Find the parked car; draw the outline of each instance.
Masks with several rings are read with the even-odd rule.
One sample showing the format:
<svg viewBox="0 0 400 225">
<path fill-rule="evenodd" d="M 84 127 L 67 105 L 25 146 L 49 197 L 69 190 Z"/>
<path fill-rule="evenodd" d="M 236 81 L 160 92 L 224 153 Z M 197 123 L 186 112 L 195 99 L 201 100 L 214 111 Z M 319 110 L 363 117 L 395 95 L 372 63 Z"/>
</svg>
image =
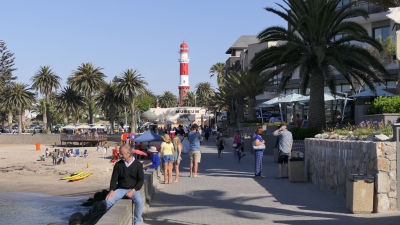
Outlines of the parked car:
<svg viewBox="0 0 400 225">
<path fill-rule="evenodd" d="M 13 125 L 12 128 L 13 130 L 17 130 L 18 129 L 18 125 Z"/>
</svg>

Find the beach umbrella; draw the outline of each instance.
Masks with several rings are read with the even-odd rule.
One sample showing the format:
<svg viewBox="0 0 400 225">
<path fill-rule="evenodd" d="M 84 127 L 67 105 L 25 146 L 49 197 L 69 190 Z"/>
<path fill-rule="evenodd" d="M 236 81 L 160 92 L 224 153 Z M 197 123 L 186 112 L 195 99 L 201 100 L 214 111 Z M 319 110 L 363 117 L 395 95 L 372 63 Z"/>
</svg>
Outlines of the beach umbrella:
<svg viewBox="0 0 400 225">
<path fill-rule="evenodd" d="M 324 93 L 324 101 L 340 100 L 344 100 L 346 99 L 345 97 L 337 96 L 337 95 L 335 96 L 329 93 Z M 304 98 L 299 101 L 300 102 L 306 102 L 310 100 L 310 96 L 305 96 Z M 348 99 L 348 100 L 352 100 L 350 99 Z"/>
<path fill-rule="evenodd" d="M 395 96 L 395 95 L 389 92 L 383 90 L 379 88 L 376 88 L 376 93 L 370 90 L 366 90 L 361 92 L 360 93 L 349 96 L 350 97 L 354 98 L 371 97 L 386 96 L 390 97 Z"/>
<path fill-rule="evenodd" d="M 146 153 L 142 151 L 137 149 L 133 149 L 132 152 L 134 154 L 140 155 L 144 155 L 147 156 L 147 153 Z"/>
<path fill-rule="evenodd" d="M 62 129 L 76 129 L 76 127 L 72 125 L 69 125 L 62 127 Z"/>
</svg>

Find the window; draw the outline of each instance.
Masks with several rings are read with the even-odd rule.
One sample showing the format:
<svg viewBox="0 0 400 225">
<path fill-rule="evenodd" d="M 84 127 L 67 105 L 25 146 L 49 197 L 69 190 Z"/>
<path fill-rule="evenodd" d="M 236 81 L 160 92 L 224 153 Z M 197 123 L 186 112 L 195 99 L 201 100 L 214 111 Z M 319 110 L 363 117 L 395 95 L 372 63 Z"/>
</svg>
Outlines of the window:
<svg viewBox="0 0 400 225">
<path fill-rule="evenodd" d="M 389 26 L 385 26 L 385 27 L 374 28 L 373 31 L 373 35 L 375 36 L 373 36 L 376 40 L 379 37 L 383 38 L 381 40 L 383 41 L 387 39 L 390 35 L 390 28 Z"/>
<path fill-rule="evenodd" d="M 341 7 L 350 3 L 352 1 L 350 0 L 342 0 L 338 3 L 337 8 L 341 8 Z"/>
</svg>

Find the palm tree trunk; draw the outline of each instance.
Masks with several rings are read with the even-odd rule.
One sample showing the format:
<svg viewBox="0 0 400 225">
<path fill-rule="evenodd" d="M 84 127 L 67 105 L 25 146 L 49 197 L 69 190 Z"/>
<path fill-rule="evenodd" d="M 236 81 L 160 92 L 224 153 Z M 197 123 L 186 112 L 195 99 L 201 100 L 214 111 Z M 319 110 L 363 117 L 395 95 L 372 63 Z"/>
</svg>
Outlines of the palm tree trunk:
<svg viewBox="0 0 400 225">
<path fill-rule="evenodd" d="M 236 114 L 234 106 L 234 102 L 232 99 L 231 103 L 231 107 L 229 109 L 230 115 L 229 120 L 230 118 L 230 124 L 236 123 Z"/>
<path fill-rule="evenodd" d="M 70 110 L 68 110 L 67 114 L 68 112 L 68 117 L 67 115 L 68 119 L 68 123 L 69 125 L 72 121 L 72 111 Z"/>
<path fill-rule="evenodd" d="M 88 95 L 88 101 L 89 117 L 89 124 L 93 124 L 93 112 L 92 101 L 92 97 L 90 93 Z"/>
<path fill-rule="evenodd" d="M 256 98 L 254 97 L 248 97 L 248 120 L 255 120 L 256 118 L 256 114 L 255 110 L 256 104 Z"/>
<path fill-rule="evenodd" d="M 22 109 L 20 107 L 18 110 L 18 134 L 21 134 L 22 132 L 22 112 L 21 114 Z"/>
<path fill-rule="evenodd" d="M 12 130 L 12 119 L 13 115 L 12 111 L 9 111 L 8 116 L 8 125 L 9 131 L 11 134 Z"/>
<path fill-rule="evenodd" d="M 110 134 L 113 134 L 114 132 L 114 127 L 115 115 L 115 111 L 116 110 L 112 109 L 109 111 L 110 121 L 111 129 Z"/>
<path fill-rule="evenodd" d="M 48 128 L 47 125 L 47 98 L 46 101 L 43 114 L 42 116 L 43 118 L 44 129 L 48 130 L 46 129 Z"/>
<path fill-rule="evenodd" d="M 25 130 L 26 123 L 25 122 L 25 110 L 22 110 L 21 115 L 22 130 L 23 133 Z"/>
<path fill-rule="evenodd" d="M 50 121 L 50 117 L 49 110 L 50 106 L 49 101 L 49 97 L 47 93 L 46 92 L 45 100 L 46 98 L 45 109 L 45 113 L 44 113 L 46 116 L 46 123 L 44 123 L 44 127 L 46 128 L 48 134 L 52 133 L 51 132 L 50 124 L 47 122 Z M 45 118 L 44 116 L 43 118 Z"/>
<path fill-rule="evenodd" d="M 240 97 L 236 100 L 237 118 L 237 123 L 242 123 L 244 120 L 244 101 L 242 97 Z"/>
<path fill-rule="evenodd" d="M 136 133 L 135 120 L 135 113 L 134 102 L 132 98 L 132 101 L 130 105 L 131 109 L 131 133 Z"/>
<path fill-rule="evenodd" d="M 309 117 L 309 123 L 310 127 L 315 129 L 319 132 L 323 130 L 325 128 L 326 124 L 325 113 L 324 90 L 324 78 L 323 73 L 321 70 L 315 69 L 311 71 L 310 86 L 311 87 L 310 94 Z"/>
</svg>

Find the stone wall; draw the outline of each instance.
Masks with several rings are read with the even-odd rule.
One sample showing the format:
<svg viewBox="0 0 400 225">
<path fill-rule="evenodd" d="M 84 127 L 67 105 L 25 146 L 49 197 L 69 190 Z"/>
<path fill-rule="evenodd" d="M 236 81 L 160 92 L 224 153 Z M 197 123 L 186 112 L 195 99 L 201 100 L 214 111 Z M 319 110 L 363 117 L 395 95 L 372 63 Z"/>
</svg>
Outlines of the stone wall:
<svg viewBox="0 0 400 225">
<path fill-rule="evenodd" d="M 397 210 L 397 197 L 396 150 L 396 142 L 390 142 L 349 141 L 344 141 L 324 139 L 305 139 L 305 173 L 306 179 L 316 185 L 342 196 L 346 195 L 346 178 L 348 174 L 365 174 L 375 176 L 374 212 L 380 212 L 393 211 Z"/>
<path fill-rule="evenodd" d="M 128 224 L 132 225 L 132 219 L 134 211 L 134 205 L 132 204 L 132 200 L 128 199 L 122 199 L 117 201 L 115 205 L 110 208 L 95 225 L 101 225 Z M 159 178 L 158 178 L 161 173 L 159 166 L 158 170 L 152 170 L 149 172 L 145 172 L 145 180 L 143 185 L 140 191 L 141 193 L 144 205 L 143 206 L 143 213 L 142 216 L 144 221 L 148 211 L 151 205 L 152 199 L 155 193 L 159 182 Z"/>
</svg>

